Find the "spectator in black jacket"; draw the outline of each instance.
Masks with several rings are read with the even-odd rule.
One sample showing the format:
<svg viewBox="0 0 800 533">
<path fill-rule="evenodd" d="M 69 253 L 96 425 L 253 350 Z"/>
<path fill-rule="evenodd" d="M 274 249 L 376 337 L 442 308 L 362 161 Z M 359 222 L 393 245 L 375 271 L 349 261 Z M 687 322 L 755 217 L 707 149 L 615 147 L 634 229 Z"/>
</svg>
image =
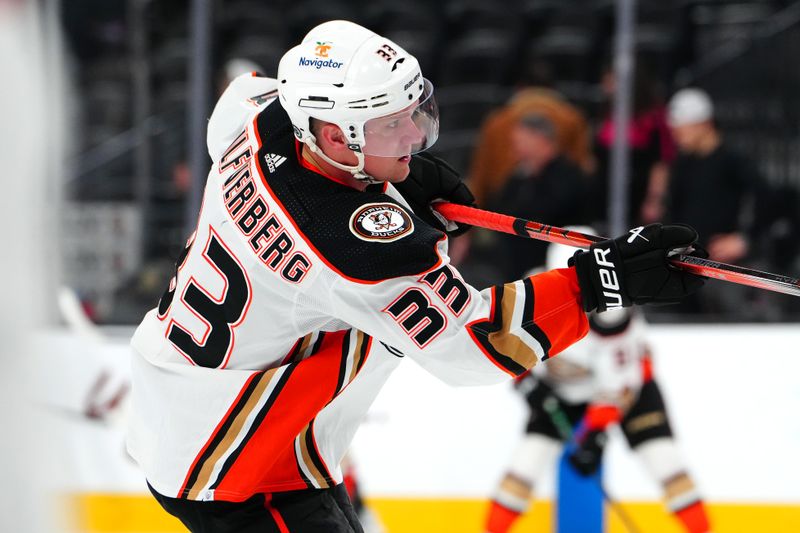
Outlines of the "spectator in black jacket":
<svg viewBox="0 0 800 533">
<path fill-rule="evenodd" d="M 701 236 L 701 244 L 707 249 L 710 259 L 727 263 L 738 263 L 746 259 L 750 248 L 749 221 L 764 184 L 755 165 L 749 158 L 728 146 L 714 122 L 713 102 L 705 91 L 695 88 L 685 88 L 674 94 L 668 105 L 668 121 L 673 137 L 679 148 L 679 154 L 671 166 L 665 193 L 666 219 L 688 223 L 697 229 Z M 740 312 L 743 307 L 743 292 L 728 286 L 708 292 L 702 302 L 698 298 L 683 304 L 684 311 L 716 313 Z"/>
<path fill-rule="evenodd" d="M 683 221 L 697 228 L 712 259 L 723 262 L 736 262 L 747 256 L 749 245 L 744 214 L 748 202 L 753 199 L 761 181 L 755 166 L 748 158 L 727 146 L 713 121 L 713 104 L 708 95 L 700 89 L 688 88 L 677 92 L 669 103 L 668 120 L 680 153 L 671 167 L 667 195 L 667 215 L 670 219 Z"/>
</svg>

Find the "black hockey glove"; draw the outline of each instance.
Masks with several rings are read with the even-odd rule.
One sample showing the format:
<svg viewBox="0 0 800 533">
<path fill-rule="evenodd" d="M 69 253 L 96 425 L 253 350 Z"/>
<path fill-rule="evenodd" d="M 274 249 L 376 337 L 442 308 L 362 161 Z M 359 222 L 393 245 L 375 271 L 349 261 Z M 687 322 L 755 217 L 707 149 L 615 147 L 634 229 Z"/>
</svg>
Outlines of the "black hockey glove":
<svg viewBox="0 0 800 533">
<path fill-rule="evenodd" d="M 669 264 L 668 257 L 672 251 L 682 251 L 695 243 L 698 236 L 694 229 L 686 225 L 664 225 L 656 223 L 630 230 L 627 234 L 612 240 L 606 240 L 593 244 L 588 251 L 578 251 L 570 261 L 576 268 L 585 311 L 602 311 L 639 304 L 652 303 L 663 304 L 676 303 L 702 286 L 706 278 L 678 270 Z M 704 252 L 696 250 L 691 254 L 704 256 Z"/>
<path fill-rule="evenodd" d="M 594 430 L 588 432 L 568 457 L 569 462 L 578 472 L 584 476 L 589 476 L 594 474 L 599 468 L 602 458 L 603 450 L 607 441 L 607 436 L 604 430 Z"/>
<path fill-rule="evenodd" d="M 471 206 L 475 206 L 475 198 L 454 169 L 441 159 L 424 152 L 412 156 L 410 164 L 410 174 L 405 180 L 394 185 L 404 198 L 410 204 L 416 215 L 436 228 L 447 233 L 451 237 L 459 236 L 468 230 L 471 226 L 465 224 L 449 222 L 432 210 L 431 203 L 436 200 L 444 200 L 449 202 Z"/>
</svg>

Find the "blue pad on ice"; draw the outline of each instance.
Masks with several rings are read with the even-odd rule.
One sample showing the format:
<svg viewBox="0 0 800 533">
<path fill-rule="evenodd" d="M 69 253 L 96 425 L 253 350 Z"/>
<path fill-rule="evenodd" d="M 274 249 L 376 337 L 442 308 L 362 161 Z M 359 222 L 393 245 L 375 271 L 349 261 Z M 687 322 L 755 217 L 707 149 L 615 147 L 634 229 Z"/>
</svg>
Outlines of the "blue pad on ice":
<svg viewBox="0 0 800 533">
<path fill-rule="evenodd" d="M 565 446 L 559 463 L 556 498 L 556 516 L 555 525 L 557 533 L 602 533 L 604 529 L 604 501 L 599 482 L 602 478 L 603 465 L 601 465 L 596 474 L 590 477 L 584 477 L 575 470 L 566 458 L 570 452 L 569 446 Z"/>
</svg>

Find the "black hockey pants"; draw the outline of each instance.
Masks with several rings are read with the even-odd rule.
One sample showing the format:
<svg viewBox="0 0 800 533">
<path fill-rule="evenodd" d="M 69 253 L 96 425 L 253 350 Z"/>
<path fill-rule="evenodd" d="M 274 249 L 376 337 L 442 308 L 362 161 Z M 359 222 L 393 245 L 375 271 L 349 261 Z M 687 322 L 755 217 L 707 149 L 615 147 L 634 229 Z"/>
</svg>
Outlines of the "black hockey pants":
<svg viewBox="0 0 800 533">
<path fill-rule="evenodd" d="M 313 489 L 267 494 L 258 494 L 243 502 L 231 502 L 217 501 L 207 502 L 165 497 L 150 487 L 151 492 L 166 511 L 179 519 L 193 533 L 364 533 L 343 484 L 327 489 Z"/>
</svg>

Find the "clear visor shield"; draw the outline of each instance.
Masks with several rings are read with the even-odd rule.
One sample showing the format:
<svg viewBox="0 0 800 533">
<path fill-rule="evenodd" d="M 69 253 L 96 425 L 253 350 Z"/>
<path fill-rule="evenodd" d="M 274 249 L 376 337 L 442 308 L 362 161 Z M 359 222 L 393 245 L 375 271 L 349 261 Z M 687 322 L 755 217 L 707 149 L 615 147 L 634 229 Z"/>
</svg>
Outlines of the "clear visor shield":
<svg viewBox="0 0 800 533">
<path fill-rule="evenodd" d="M 365 155 L 399 158 L 420 152 L 429 148 L 436 142 L 439 132 L 439 111 L 433 93 L 433 87 L 430 81 L 423 78 L 424 87 L 420 98 L 401 111 L 385 116 L 371 119 L 364 124 L 365 143 L 362 150 Z"/>
</svg>

